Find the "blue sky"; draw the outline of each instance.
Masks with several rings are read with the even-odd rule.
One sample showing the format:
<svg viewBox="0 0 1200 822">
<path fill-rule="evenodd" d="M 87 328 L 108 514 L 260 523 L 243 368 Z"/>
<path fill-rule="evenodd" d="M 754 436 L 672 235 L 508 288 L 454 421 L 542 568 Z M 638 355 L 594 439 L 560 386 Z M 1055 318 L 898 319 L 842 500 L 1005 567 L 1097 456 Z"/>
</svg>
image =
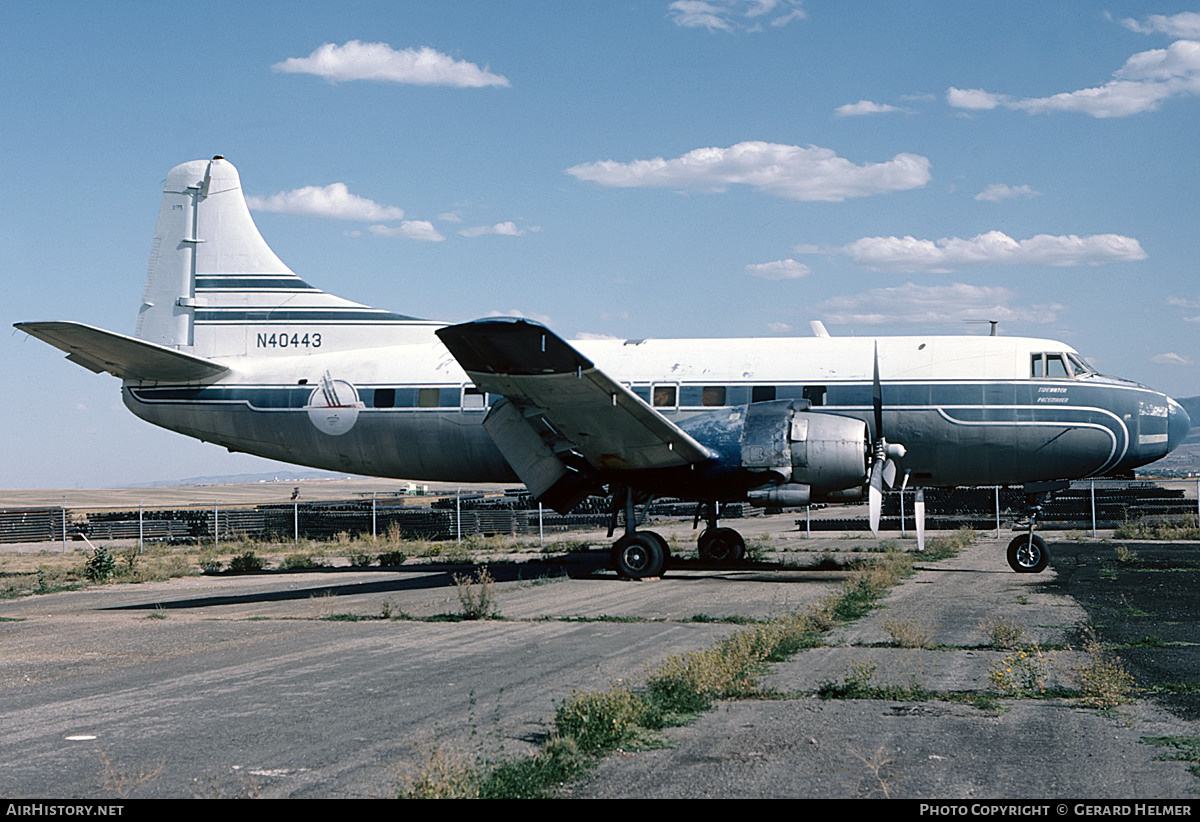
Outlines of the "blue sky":
<svg viewBox="0 0 1200 822">
<path fill-rule="evenodd" d="M 592 2 L 94 3 L 51 1 L 0 6 L 0 148 L 0 269 L 3 321 L 74 319 L 132 334 L 164 176 L 177 163 L 222 154 L 238 167 L 261 231 L 282 259 L 308 281 L 343 297 L 417 316 L 457 321 L 498 313 L 533 316 L 568 336 L 804 336 L 815 318 L 837 335 L 986 333 L 986 320 L 999 320 L 1001 333 L 1063 339 L 1101 369 L 1184 397 L 1200 394 L 1200 187 L 1200 8 L 1192 4 L 1047 0 L 998 4 L 726 0 Z M 274 465 L 153 428 L 124 411 L 117 380 L 72 366 L 57 351 L 10 328 L 0 360 L 7 401 L 0 487 L 82 487 L 263 470 Z"/>
</svg>

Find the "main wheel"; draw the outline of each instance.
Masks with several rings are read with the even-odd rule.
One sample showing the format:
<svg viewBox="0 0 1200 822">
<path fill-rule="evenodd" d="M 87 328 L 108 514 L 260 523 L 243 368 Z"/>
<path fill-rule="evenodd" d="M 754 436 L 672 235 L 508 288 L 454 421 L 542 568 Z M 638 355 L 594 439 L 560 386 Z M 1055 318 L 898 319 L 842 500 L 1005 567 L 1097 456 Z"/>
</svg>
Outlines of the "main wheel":
<svg viewBox="0 0 1200 822">
<path fill-rule="evenodd" d="M 635 532 L 624 536 L 615 543 L 612 550 L 612 559 L 614 567 L 621 576 L 633 579 L 641 579 L 660 576 L 664 570 L 666 559 L 666 543 L 660 536 L 651 532 Z"/>
<path fill-rule="evenodd" d="M 719 527 L 707 529 L 701 533 L 698 539 L 698 550 L 701 559 L 720 563 L 736 562 L 745 556 L 745 543 L 741 535 L 735 529 Z"/>
<path fill-rule="evenodd" d="M 1049 560 L 1049 554 L 1047 546 L 1044 540 L 1035 534 L 1026 534 L 1017 537 L 1008 545 L 1007 556 L 1011 568 L 1018 573 L 1038 573 L 1044 570 Z"/>
</svg>

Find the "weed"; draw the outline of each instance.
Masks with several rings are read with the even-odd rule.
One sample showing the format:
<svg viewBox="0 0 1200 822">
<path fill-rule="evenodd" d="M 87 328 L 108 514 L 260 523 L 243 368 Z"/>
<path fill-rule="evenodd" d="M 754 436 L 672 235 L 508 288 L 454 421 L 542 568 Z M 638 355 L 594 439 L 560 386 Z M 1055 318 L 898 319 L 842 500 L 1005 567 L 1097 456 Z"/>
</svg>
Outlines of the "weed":
<svg viewBox="0 0 1200 822">
<path fill-rule="evenodd" d="M 574 692 L 556 708 L 554 727 L 559 736 L 571 739 L 581 752 L 592 754 L 613 750 L 633 742 L 639 737 L 647 710 L 646 702 L 628 689 L 620 687 L 601 692 Z"/>
<path fill-rule="evenodd" d="M 904 648 L 925 648 L 931 643 L 933 635 L 933 629 L 917 620 L 901 620 L 890 618 L 884 621 L 882 626 L 894 645 Z"/>
<path fill-rule="evenodd" d="M 1139 557 L 1137 552 L 1133 551 L 1124 545 L 1117 545 L 1114 549 L 1117 562 L 1124 563 L 1133 563 L 1138 561 Z"/>
<path fill-rule="evenodd" d="M 1146 519 L 1124 522 L 1114 530 L 1114 538 L 1121 539 L 1181 540 L 1195 540 L 1200 539 L 1200 528 L 1195 514 L 1190 514 L 1176 522 L 1163 521 L 1153 522 Z"/>
<path fill-rule="evenodd" d="M 1054 673 L 1054 656 L 1035 644 L 1015 649 L 990 667 L 989 682 L 1002 695 L 1012 697 L 1043 697 L 1053 690 L 1057 691 L 1058 683 Z"/>
<path fill-rule="evenodd" d="M 977 629 L 988 639 L 988 645 L 997 648 L 1010 650 L 1021 646 L 1025 632 L 1022 626 L 1014 622 L 989 617 L 981 622 Z"/>
<path fill-rule="evenodd" d="M 233 573 L 248 573 L 259 572 L 263 570 L 265 566 L 264 561 L 251 550 L 248 550 L 243 553 L 231 558 L 229 570 Z"/>
<path fill-rule="evenodd" d="M 462 618 L 470 620 L 497 618 L 497 608 L 492 587 L 495 582 L 485 566 L 476 571 L 474 577 L 457 574 L 453 576 L 461 608 Z"/>
<path fill-rule="evenodd" d="M 347 553 L 347 558 L 351 567 L 359 568 L 368 567 L 373 563 L 373 556 L 368 552 L 360 550 L 353 550 Z"/>
<path fill-rule="evenodd" d="M 407 557 L 403 551 L 397 550 L 390 550 L 379 554 L 378 559 L 379 565 L 383 567 L 394 567 L 402 565 Z"/>
<path fill-rule="evenodd" d="M 285 556 L 281 563 L 280 568 L 284 570 L 311 570 L 326 567 L 324 564 L 311 555 L 306 553 L 294 553 Z"/>
<path fill-rule="evenodd" d="M 1090 627 L 1084 633 L 1084 648 L 1085 658 L 1075 671 L 1078 677 L 1082 701 L 1091 707 L 1110 708 L 1131 701 L 1136 691 L 1134 679 L 1121 660 L 1105 645 L 1098 638 Z"/>
<path fill-rule="evenodd" d="M 847 743 L 850 752 L 866 766 L 871 772 L 879 786 L 884 798 L 890 798 L 890 792 L 884 777 L 886 768 L 891 764 L 892 760 L 884 754 L 884 746 L 880 745 L 869 759 L 851 745 Z"/>
<path fill-rule="evenodd" d="M 1141 738 L 1141 742 L 1160 748 L 1170 748 L 1175 750 L 1165 752 L 1156 758 L 1167 761 L 1181 761 L 1193 763 L 1187 770 L 1195 776 L 1200 777 L 1200 737 L 1194 736 L 1174 736 L 1150 736 Z"/>
<path fill-rule="evenodd" d="M 102 582 L 112 578 L 115 574 L 116 566 L 115 558 L 102 546 L 95 548 L 93 554 L 86 562 L 84 568 L 84 574 L 91 582 Z"/>
<path fill-rule="evenodd" d="M 165 768 L 165 762 L 161 761 L 151 768 L 147 770 L 130 771 L 115 763 L 105 750 L 97 745 L 96 749 L 101 765 L 104 788 L 122 799 L 128 799 L 134 791 L 157 778 Z"/>
<path fill-rule="evenodd" d="M 146 618 L 149 619 L 165 620 L 169 617 L 161 605 L 156 605 L 153 611 L 146 614 Z"/>
<path fill-rule="evenodd" d="M 928 561 L 934 561 L 952 558 L 974 542 L 976 538 L 976 533 L 972 528 L 963 527 L 948 535 L 941 535 L 928 539 L 921 559 Z"/>
<path fill-rule="evenodd" d="M 418 799 L 458 799 L 479 798 L 481 776 L 477 761 L 460 750 L 446 743 L 438 743 L 424 751 L 422 763 L 415 774 L 408 778 L 399 793 L 399 798 Z"/>
</svg>

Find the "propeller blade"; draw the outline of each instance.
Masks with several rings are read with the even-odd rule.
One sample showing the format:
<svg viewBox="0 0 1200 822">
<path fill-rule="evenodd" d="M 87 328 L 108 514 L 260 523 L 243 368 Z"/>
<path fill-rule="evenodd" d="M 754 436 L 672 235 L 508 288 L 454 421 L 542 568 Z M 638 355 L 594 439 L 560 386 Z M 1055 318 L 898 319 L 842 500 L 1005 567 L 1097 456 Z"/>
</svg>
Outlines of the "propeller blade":
<svg viewBox="0 0 1200 822">
<path fill-rule="evenodd" d="M 895 485 L 895 481 L 897 470 L 897 466 L 893 460 L 889 459 L 883 463 L 882 475 L 883 485 L 889 490 L 893 489 Z"/>
<path fill-rule="evenodd" d="M 872 469 L 868 490 L 869 516 L 869 524 L 874 537 L 878 538 L 882 504 L 883 488 L 883 465 L 882 461 L 876 461 Z"/>
<path fill-rule="evenodd" d="M 916 487 L 914 503 L 914 518 L 916 526 L 917 540 L 917 548 L 918 552 L 923 552 L 925 545 L 925 510 L 924 487 Z"/>
<path fill-rule="evenodd" d="M 873 395 L 872 397 L 875 429 L 874 433 L 876 440 L 883 440 L 883 435 L 882 392 L 879 368 L 878 345 L 877 340 L 874 346 L 873 369 Z"/>
</svg>

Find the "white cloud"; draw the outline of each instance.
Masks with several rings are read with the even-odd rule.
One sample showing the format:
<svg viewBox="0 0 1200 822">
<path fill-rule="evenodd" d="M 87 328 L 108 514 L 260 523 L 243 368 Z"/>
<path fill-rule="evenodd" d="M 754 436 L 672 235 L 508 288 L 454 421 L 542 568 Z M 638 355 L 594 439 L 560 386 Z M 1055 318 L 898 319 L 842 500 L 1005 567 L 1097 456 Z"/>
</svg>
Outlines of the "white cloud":
<svg viewBox="0 0 1200 822">
<path fill-rule="evenodd" d="M 792 331 L 792 327 L 790 324 L 783 322 L 771 322 L 767 324 L 767 329 L 773 333 L 785 334 Z"/>
<path fill-rule="evenodd" d="M 1121 21 L 1121 25 L 1132 31 L 1145 34 L 1163 33 L 1173 37 L 1190 38 L 1200 38 L 1200 13 L 1192 12 L 1185 12 L 1172 15 L 1151 15 L 1143 22 L 1128 18 Z"/>
<path fill-rule="evenodd" d="M 839 156 L 830 149 L 756 142 L 742 142 L 727 148 L 700 148 L 672 160 L 660 158 L 622 163 L 610 160 L 576 165 L 565 171 L 578 179 L 613 187 L 654 187 L 686 190 L 723 191 L 728 185 L 743 184 L 776 196 L 805 201 L 837 201 L 924 186 L 931 178 L 928 158 L 912 154 L 898 154 L 888 162 L 857 165 Z"/>
<path fill-rule="evenodd" d="M 1169 305 L 1183 309 L 1188 314 L 1183 317 L 1184 321 L 1190 323 L 1200 323 L 1200 299 L 1194 299 L 1174 297 L 1169 297 L 1167 301 Z"/>
<path fill-rule="evenodd" d="M 379 220 L 396 220 L 404 218 L 404 211 L 399 208 L 382 205 L 350 193 L 346 185 L 339 182 L 324 186 L 308 186 L 264 197 L 246 196 L 248 207 L 257 210 L 329 218 L 366 221 Z"/>
<path fill-rule="evenodd" d="M 887 104 L 878 103 L 864 99 L 852 104 L 846 104 L 839 107 L 834 112 L 839 116 L 862 116 L 874 114 L 894 112 L 904 110 L 898 107 Z"/>
<path fill-rule="evenodd" d="M 540 230 L 538 226 L 521 227 L 512 221 L 505 221 L 489 226 L 478 226 L 461 230 L 456 233 L 469 238 L 488 235 L 513 236 L 521 236 L 529 232 L 536 232 Z"/>
<path fill-rule="evenodd" d="M 804 277 L 811 273 L 810 267 L 793 259 L 790 258 L 771 262 L 745 265 L 745 271 L 750 275 L 770 280 L 796 279 Z"/>
<path fill-rule="evenodd" d="M 1200 95 L 1200 41 L 1178 40 L 1165 49 L 1155 49 L 1134 54 L 1113 75 L 1113 79 L 1103 85 L 1039 98 L 1018 98 L 977 89 L 969 90 L 950 88 L 947 93 L 947 103 L 954 107 L 970 110 L 992 109 L 1001 106 L 1034 114 L 1063 111 L 1082 113 L 1098 118 L 1124 117 L 1157 109 L 1162 102 L 1172 97 Z"/>
<path fill-rule="evenodd" d="M 990 231 L 969 239 L 943 238 L 935 241 L 904 237 L 865 237 L 838 249 L 824 249 L 820 251 L 846 254 L 857 264 L 874 270 L 908 272 L 947 273 L 966 267 L 989 265 L 1025 265 L 1056 266 L 1097 265 L 1110 262 L 1143 260 L 1147 256 L 1136 239 L 1113 234 L 1105 234 L 1082 237 L 1075 235 L 1053 236 L 1044 234 L 1018 241 L 999 231 Z"/>
<path fill-rule="evenodd" d="M 587 341 L 592 341 L 596 340 L 605 341 L 616 341 L 623 340 L 624 338 L 605 333 L 585 332 L 578 332 L 573 338 L 574 340 Z"/>
<path fill-rule="evenodd" d="M 1029 185 L 1011 186 L 997 183 L 989 185 L 981 192 L 975 196 L 974 200 L 994 202 L 1021 197 L 1032 197 L 1039 196 L 1040 192 L 1035 191 Z"/>
<path fill-rule="evenodd" d="M 668 5 L 668 16 L 677 26 L 693 28 L 705 28 L 710 31 L 741 32 L 762 31 L 764 22 L 769 26 L 778 28 L 794 20 L 807 18 L 800 0 L 677 0 Z"/>
<path fill-rule="evenodd" d="M 980 322 L 994 320 L 1001 322 L 1052 323 L 1064 306 L 1057 304 L 1026 306 L 1014 304 L 1017 296 L 1011 291 L 1002 287 L 961 284 L 925 286 L 908 283 L 902 286 L 874 289 L 859 294 L 836 297 L 818 304 L 814 308 L 824 321 L 842 325 L 876 325 L 891 324 L 937 326 L 956 325 L 965 322 Z"/>
<path fill-rule="evenodd" d="M 1194 362 L 1188 358 L 1173 352 L 1169 352 L 1157 355 L 1151 358 L 1151 362 L 1159 365 L 1182 366 L 1191 366 Z"/>
<path fill-rule="evenodd" d="M 398 238 L 429 242 L 440 242 L 446 238 L 435 229 L 431 222 L 414 220 L 415 221 L 406 221 L 397 226 L 373 225 L 369 227 L 370 232 L 377 236 Z"/>
<path fill-rule="evenodd" d="M 395 50 L 387 43 L 369 43 L 353 40 L 341 46 L 331 43 L 324 44 L 304 58 L 289 58 L 272 66 L 275 71 L 309 74 L 324 77 L 332 81 L 369 80 L 407 84 L 465 87 L 510 86 L 509 80 L 468 62 L 456 60 L 431 48 Z"/>
</svg>

